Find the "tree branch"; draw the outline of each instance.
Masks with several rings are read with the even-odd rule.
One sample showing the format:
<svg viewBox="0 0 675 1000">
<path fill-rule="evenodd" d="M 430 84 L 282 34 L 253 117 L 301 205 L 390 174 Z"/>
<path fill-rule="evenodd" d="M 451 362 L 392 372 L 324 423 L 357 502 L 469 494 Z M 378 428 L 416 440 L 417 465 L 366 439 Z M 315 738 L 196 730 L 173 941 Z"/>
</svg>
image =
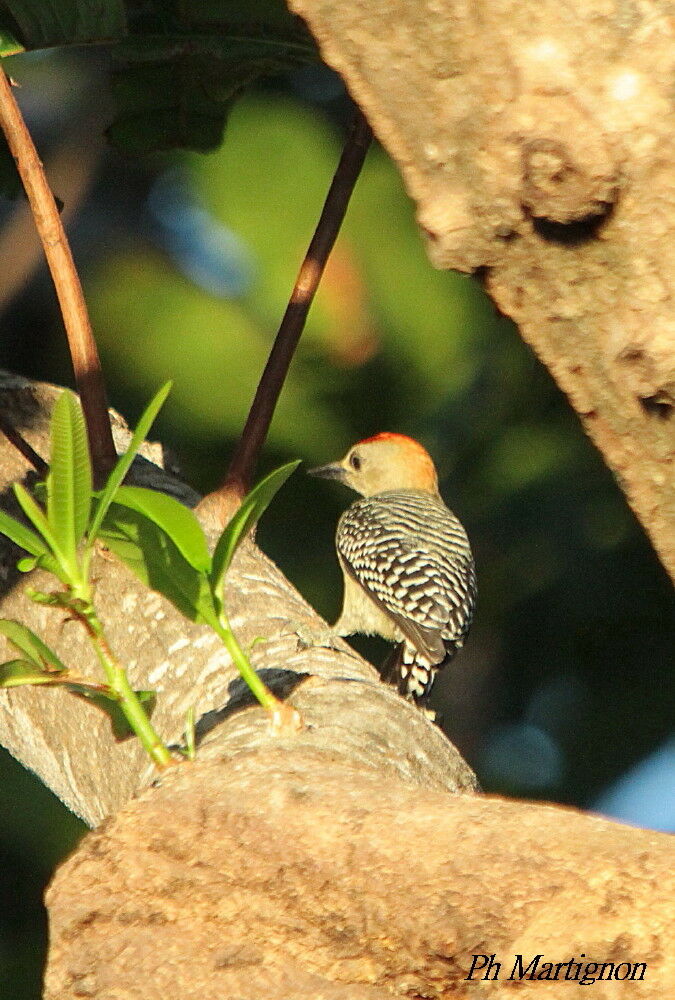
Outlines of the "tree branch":
<svg viewBox="0 0 675 1000">
<path fill-rule="evenodd" d="M 252 666 L 280 699 L 290 694 L 308 726 L 302 740 L 326 753 L 348 757 L 354 751 L 373 768 L 383 766 L 414 781 L 454 790 L 475 788 L 473 773 L 437 727 L 380 680 L 377 672 L 342 641 L 330 646 L 308 646 L 294 631 L 297 622 L 308 635 L 326 636 L 326 625 L 250 540 L 242 545 L 227 576 L 227 608 L 242 647 L 250 650 Z M 152 723 L 168 745 L 183 741 L 186 711 L 195 709 L 199 759 L 270 739 L 268 716 L 251 697 L 225 647 L 211 629 L 187 621 L 167 600 L 144 586 L 127 568 L 104 552 L 96 554 L 91 572 L 96 581 L 96 605 L 112 650 L 126 667 L 134 690 L 157 690 Z M 0 742 L 92 826 L 97 824 L 158 776 L 136 739 L 115 743 L 107 715 L 64 691 L 26 687 L 0 691 Z M 25 585 L 17 586 L 16 548 L 3 539 L 0 545 L 0 616 L 21 621 L 40 635 L 76 673 L 96 679 L 100 671 L 84 631 L 58 611 L 46 611 L 26 596 Z M 58 388 L 0 374 L 0 408 L 38 454 L 47 452 L 49 437 L 49 412 L 59 394 Z M 0 495 L 4 507 L 14 502 L 10 483 L 24 480 L 32 465 L 17 450 L 0 437 Z M 160 469 L 145 463 L 153 473 L 141 485 L 170 492 L 192 506 L 196 500 L 189 490 L 179 495 L 174 482 Z M 29 578 L 29 586 L 48 591 L 53 581 L 37 570 Z M 15 657 L 5 637 L 0 635 L 0 663 Z"/>
<path fill-rule="evenodd" d="M 11 83 L 0 66 L 0 123 L 15 161 L 29 201 L 57 294 L 65 327 L 76 381 L 87 426 L 95 479 L 98 485 L 117 460 L 109 420 L 105 386 L 100 361 L 81 286 L 61 219 L 41 162 L 12 92 Z"/>
<path fill-rule="evenodd" d="M 670 993 L 675 966 L 668 935 L 673 921 L 673 839 L 560 807 L 462 795 L 417 787 L 360 761 L 280 741 L 243 747 L 236 756 L 176 769 L 85 840 L 57 874 L 49 890 L 50 947 L 44 1000 L 68 1000 L 81 992 L 93 997 L 121 995 L 130 1000 L 237 998 L 241 1000 L 386 1000 L 391 997 L 454 1000 L 482 997 L 535 999 L 571 996 L 581 977 L 547 976 L 543 963 L 629 963 L 608 979 L 631 978 L 624 993 L 620 983 L 595 983 L 594 997 L 661 1000 Z M 538 953 L 540 978 L 515 984 L 508 979 L 519 953 L 526 968 Z M 496 954 L 489 981 L 482 981 L 485 964 L 467 981 L 474 954 Z"/>
<path fill-rule="evenodd" d="M 118 813 L 87 839 L 60 871 L 49 893 L 51 947 L 44 995 L 50 1000 L 123 993 L 131 1000 L 156 1000 L 177 993 L 187 1000 L 237 996 L 243 999 L 384 1000 L 392 995 L 446 998 L 475 995 L 466 978 L 473 954 L 498 952 L 506 967 L 493 996 L 511 996 L 507 975 L 516 954 L 564 963 L 583 952 L 587 961 L 647 963 L 647 976 L 629 984 L 635 1000 L 663 997 L 674 972 L 666 938 L 672 919 L 672 839 L 555 807 L 476 797 L 474 775 L 435 725 L 378 679 L 374 670 L 345 645 L 307 647 L 287 623 L 300 620 L 318 633 L 322 624 L 269 561 L 248 541 L 238 553 L 228 579 L 228 603 L 242 642 L 253 647 L 254 665 L 281 696 L 289 690 L 308 727 L 291 739 L 273 737 L 263 710 L 251 704 L 226 653 L 201 626 L 187 623 L 164 599 L 142 587 L 123 566 L 104 556 L 96 561 L 97 602 L 112 644 L 130 662 L 133 686 L 159 690 L 153 721 L 169 740 L 181 741 L 186 709 L 195 706 L 199 746 L 197 763 L 177 767 L 159 782 L 135 740 L 115 744 L 106 716 L 62 691 L 0 690 L 0 739 L 11 751 L 92 824 Z M 82 673 L 90 669 L 91 652 L 75 625 L 45 614 L 8 581 L 1 615 L 21 618 Z M 10 377 L 0 387 L 0 408 L 14 415 L 34 451 L 43 452 L 48 435 L 48 411 L 59 391 Z M 26 473 L 26 460 L 0 439 L 0 490 Z M 521 995 L 536 1000 L 551 982 L 522 983 Z"/>
<path fill-rule="evenodd" d="M 288 0 L 290 8 L 306 20 L 327 63 L 342 75 L 382 143 L 400 167 L 435 266 L 480 272 L 499 309 L 516 321 L 521 332 L 564 391 L 646 529 L 666 569 L 675 580 L 675 331 L 672 306 L 675 290 L 672 239 L 675 223 L 672 168 L 675 157 L 675 111 L 672 100 L 675 35 L 669 3 L 655 0 L 636 8 L 629 24 L 614 10 L 597 22 L 595 7 L 581 0 L 512 4 L 499 0 L 393 3 L 387 0 Z M 383 35 L 383 23 L 396 21 L 395 49 Z"/>
<path fill-rule="evenodd" d="M 307 316 L 346 212 L 349 201 L 372 138 L 372 132 L 361 112 L 357 111 L 313 237 L 300 269 L 289 301 L 260 381 L 245 425 L 231 460 L 226 479 L 218 489 L 204 498 L 198 509 L 222 528 L 251 486 L 256 467 L 292 358 L 305 325 Z"/>
</svg>

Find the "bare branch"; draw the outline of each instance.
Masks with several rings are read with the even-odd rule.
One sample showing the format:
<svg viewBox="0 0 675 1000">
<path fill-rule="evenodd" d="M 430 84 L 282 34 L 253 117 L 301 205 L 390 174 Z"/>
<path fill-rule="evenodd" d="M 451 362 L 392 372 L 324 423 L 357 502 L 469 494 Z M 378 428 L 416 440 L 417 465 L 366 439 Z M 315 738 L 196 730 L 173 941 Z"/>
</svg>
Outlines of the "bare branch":
<svg viewBox="0 0 675 1000">
<path fill-rule="evenodd" d="M 0 68 L 0 123 L 15 161 L 28 198 L 56 290 L 66 331 L 77 385 L 86 421 L 96 481 L 100 480 L 116 461 L 116 455 L 110 425 L 105 387 L 98 353 L 81 287 L 70 248 L 52 192 L 47 181 L 43 167 L 12 92 L 11 85 L 4 71 Z"/>
<path fill-rule="evenodd" d="M 46 476 L 49 467 L 47 462 L 41 457 L 13 424 L 6 417 L 4 413 L 0 410 L 0 431 L 4 434 L 7 439 L 17 450 L 33 467 L 36 472 L 42 477 Z"/>
<path fill-rule="evenodd" d="M 250 487 L 261 450 L 267 435 L 276 405 L 314 297 L 346 212 L 349 201 L 372 138 L 371 128 L 358 110 L 346 142 L 313 237 L 301 267 L 269 357 L 261 378 L 245 425 L 231 461 L 226 479 L 219 489 L 205 497 L 199 508 L 223 527 Z"/>
</svg>

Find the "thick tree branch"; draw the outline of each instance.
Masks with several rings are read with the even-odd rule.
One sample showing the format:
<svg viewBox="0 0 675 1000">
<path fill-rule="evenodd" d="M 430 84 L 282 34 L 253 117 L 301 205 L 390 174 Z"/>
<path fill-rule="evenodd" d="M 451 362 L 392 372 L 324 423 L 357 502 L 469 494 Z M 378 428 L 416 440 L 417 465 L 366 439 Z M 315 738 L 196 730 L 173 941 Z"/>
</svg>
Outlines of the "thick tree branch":
<svg viewBox="0 0 675 1000">
<path fill-rule="evenodd" d="M 280 691 L 289 690 L 310 727 L 292 741 L 271 739 L 262 712 L 246 707 L 232 666 L 198 629 L 180 624 L 160 598 L 143 593 L 111 563 L 99 563 L 101 600 L 140 685 L 160 688 L 162 732 L 179 740 L 184 708 L 196 701 L 202 745 L 198 765 L 178 768 L 85 841 L 51 889 L 52 947 L 47 977 L 48 1000 L 119 993 L 148 1000 L 176 992 L 187 998 L 342 998 L 511 996 L 513 957 L 624 963 L 646 963 L 646 976 L 626 983 L 595 982 L 593 996 L 666 997 L 675 972 L 668 934 L 675 918 L 672 839 L 566 810 L 456 794 L 472 788 L 471 775 L 437 730 L 377 681 L 373 671 L 345 648 L 302 647 L 288 620 L 320 624 L 274 568 L 249 544 L 234 569 L 229 597 L 234 624 L 245 643 L 261 633 L 269 641 L 255 647 L 255 664 Z M 588 3 L 519 5 L 502 0 L 391 5 L 383 0 L 294 0 L 403 170 L 439 265 L 485 270 L 490 289 L 554 372 L 626 490 L 667 565 L 674 566 L 672 301 L 675 291 L 667 234 L 674 229 L 672 83 L 675 49 L 666 5 L 650 0 L 633 10 L 602 14 Z M 116 746 L 94 709 L 19 691 L 0 694 L 0 728 L 16 753 L 94 822 L 115 810 L 149 780 L 149 771 L 129 744 Z M 501 980 L 466 982 L 472 954 L 495 952 L 505 967 Z M 73 633 L 38 608 L 47 636 L 64 655 L 79 655 Z M 558 997 L 568 990 L 560 982 L 541 979 L 520 985 L 522 997 Z M 28 419 L 21 430 L 38 453 L 45 454 Z M 8 470 L 23 476 L 20 455 L 8 447 Z M 22 605 L 14 592 L 2 613 Z"/>
<path fill-rule="evenodd" d="M 46 1000 L 69 1000 L 81 990 L 92 998 L 121 994 L 130 1000 L 162 1000 L 169 995 L 191 1000 L 241 1000 L 439 998 L 511 997 L 514 983 L 507 980 L 518 953 L 526 966 L 540 953 L 549 962 L 647 963 L 643 979 L 594 983 L 592 996 L 643 1000 L 667 997 L 675 966 L 668 936 L 674 917 L 673 839 L 555 807 L 465 796 L 414 787 L 353 757 L 349 760 L 286 742 L 246 748 L 234 756 L 174 772 L 89 838 L 60 871 L 48 894 L 52 945 L 46 980 Z M 543 979 L 522 983 L 516 995 L 533 1000 L 564 997 L 579 985 Z M 466 980 L 474 954 L 495 954 L 503 965 L 496 981 Z"/>
<path fill-rule="evenodd" d="M 384 0 L 288 0 L 291 8 L 306 19 L 327 62 L 340 72 L 380 140 L 398 164 L 413 199 L 435 265 L 482 273 L 497 306 L 512 318 L 569 397 L 586 430 L 616 476 L 669 573 L 675 578 L 675 261 L 671 248 L 675 225 L 675 109 L 671 96 L 675 67 L 675 31 L 670 4 L 661 0 L 632 5 L 628 17 L 620 4 L 601 9 L 586 0 L 513 3 L 509 0 L 422 0 L 414 4 Z M 396 26 L 395 35 L 381 30 L 384 22 Z"/>
<path fill-rule="evenodd" d="M 326 625 L 250 541 L 241 548 L 227 577 L 229 618 L 243 648 L 250 648 L 253 666 L 280 698 L 290 694 L 309 727 L 298 743 L 348 757 L 355 753 L 373 767 L 385 766 L 417 783 L 457 790 L 476 787 L 472 772 L 434 724 L 379 681 L 376 671 L 340 640 L 335 648 L 306 646 L 294 630 L 299 623 L 309 635 L 326 635 Z M 198 735 L 216 755 L 270 739 L 267 714 L 255 706 L 222 644 L 210 629 L 187 622 L 165 599 L 143 587 L 125 567 L 103 551 L 93 567 L 97 608 L 116 656 L 126 665 L 133 688 L 158 691 L 152 723 L 168 744 L 182 742 L 186 710 L 195 707 Z M 157 778 L 137 740 L 115 743 L 106 716 L 85 702 L 59 690 L 19 688 L 0 691 L 0 741 L 92 826 L 117 810 L 140 788 Z M 0 616 L 21 620 L 40 635 L 79 673 L 96 678 L 98 668 L 83 629 L 57 611 L 32 603 L 24 593 L 26 578 L 14 570 L 17 552 L 0 545 L 0 579 L 4 595 Z M 59 393 L 56 389 L 7 375 L 0 383 L 0 408 L 39 455 L 48 455 L 48 413 Z M 0 438 L 0 488 L 6 505 L 11 503 L 9 484 L 32 473 L 32 466 L 19 451 Z M 146 463 L 133 469 L 136 480 L 144 472 L 143 484 L 168 491 L 193 506 L 197 496 L 157 468 Z M 50 589 L 52 581 L 34 572 L 27 582 L 35 588 Z M 0 636 L 0 662 L 14 658 L 11 649 Z"/>
<path fill-rule="evenodd" d="M 673 919 L 673 840 L 555 807 L 476 798 L 473 774 L 438 729 L 424 715 L 379 681 L 373 669 L 346 647 L 305 646 L 289 620 L 319 631 L 321 623 L 275 568 L 249 543 L 242 548 L 228 580 L 231 620 L 245 646 L 261 634 L 267 641 L 254 646 L 254 664 L 281 696 L 288 692 L 309 726 L 295 737 L 274 738 L 263 711 L 252 704 L 222 648 L 102 553 L 96 567 L 98 602 L 111 642 L 129 665 L 133 684 L 160 692 L 153 720 L 167 740 L 180 740 L 186 708 L 195 705 L 200 745 L 197 764 L 182 765 L 148 789 L 156 775 L 134 741 L 114 744 L 107 721 L 96 709 L 59 691 L 0 690 L 0 738 L 8 748 L 92 824 L 117 812 L 108 824 L 87 838 L 59 873 L 48 895 L 51 946 L 46 981 L 46 1000 L 117 995 L 147 1000 L 178 994 L 188 1000 L 325 998 L 379 1000 L 392 996 L 472 997 L 485 987 L 497 998 L 510 995 L 510 982 L 466 983 L 472 955 L 498 952 L 508 974 L 516 954 L 564 963 L 583 952 L 590 962 L 647 963 L 647 976 L 630 983 L 631 998 L 662 998 L 675 970 L 666 938 Z M 94 667 L 76 624 L 28 601 L 13 583 L 11 554 L 5 551 L 3 616 L 21 617 L 83 673 Z M 9 376 L 0 385 L 0 404 L 38 454 L 46 454 L 49 408 L 58 391 Z M 26 477 L 31 465 L 17 449 L 0 441 L 1 484 Z M 524 997 L 558 996 L 561 983 L 536 981 L 520 986 Z M 151 481 L 194 503 L 188 492 L 156 468 Z M 615 997 L 596 982 L 593 995 Z"/>
</svg>

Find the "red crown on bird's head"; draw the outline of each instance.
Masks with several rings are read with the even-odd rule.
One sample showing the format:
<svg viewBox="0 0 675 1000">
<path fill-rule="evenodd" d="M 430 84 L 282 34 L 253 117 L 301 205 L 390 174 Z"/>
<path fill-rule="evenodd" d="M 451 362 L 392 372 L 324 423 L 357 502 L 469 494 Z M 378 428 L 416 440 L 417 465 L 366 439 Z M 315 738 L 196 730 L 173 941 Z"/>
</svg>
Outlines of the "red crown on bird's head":
<svg viewBox="0 0 675 1000">
<path fill-rule="evenodd" d="M 358 442 L 363 445 L 380 443 L 393 445 L 401 453 L 401 459 L 407 465 L 414 468 L 421 489 L 437 490 L 438 486 L 437 474 L 433 460 L 423 446 L 413 438 L 403 434 L 384 431 Z"/>
</svg>

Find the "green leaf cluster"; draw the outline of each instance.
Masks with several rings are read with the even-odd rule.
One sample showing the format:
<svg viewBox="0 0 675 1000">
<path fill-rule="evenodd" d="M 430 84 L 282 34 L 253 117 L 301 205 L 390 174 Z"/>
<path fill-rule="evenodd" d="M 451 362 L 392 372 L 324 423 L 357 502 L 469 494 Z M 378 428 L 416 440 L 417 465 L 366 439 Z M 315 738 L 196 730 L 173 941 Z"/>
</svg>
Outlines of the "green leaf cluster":
<svg viewBox="0 0 675 1000">
<path fill-rule="evenodd" d="M 74 676 L 51 648 L 44 643 L 32 630 L 20 623 L 0 618 L 0 631 L 19 652 L 21 656 L 0 665 L 0 687 L 7 688 L 23 686 L 58 686 L 93 703 L 109 716 L 115 739 L 121 741 L 133 735 L 134 731 L 126 717 L 120 703 L 122 698 L 110 685 L 100 684 Z M 136 695 L 148 714 L 152 712 L 155 700 L 155 693 L 151 691 L 135 691 Z"/>
<path fill-rule="evenodd" d="M 72 393 L 64 391 L 54 407 L 51 423 L 51 463 L 44 488 L 35 491 L 47 496 L 44 510 L 20 483 L 14 485 L 17 500 L 32 529 L 0 510 L 0 531 L 30 555 L 19 560 L 18 567 L 25 572 L 40 567 L 53 574 L 65 588 L 55 593 L 30 592 L 36 602 L 66 609 L 85 625 L 107 676 L 108 684 L 102 684 L 75 676 L 43 641 L 23 624 L 0 620 L 0 631 L 19 652 L 20 657 L 0 666 L 0 687 L 14 687 L 28 684 L 58 686 L 90 701 L 107 712 L 111 720 L 115 737 L 122 740 L 135 731 L 158 762 L 169 756 L 153 732 L 143 704 L 150 710 L 154 700 L 153 692 L 132 692 L 121 668 L 112 660 L 103 639 L 103 631 L 93 605 L 89 573 L 94 544 L 113 499 L 170 388 L 168 383 L 157 394 L 143 414 L 126 454 L 120 458 L 93 508 L 92 473 L 85 423 L 80 407 Z"/>
<path fill-rule="evenodd" d="M 37 49 L 50 46 L 87 43 L 98 40 L 115 40 L 124 37 L 128 29 L 124 0 L 107 0 L 94 4 L 86 0 L 5 0 L 0 6 L 0 36 L 4 48 L 10 47 L 11 40 L 18 41 L 26 49 Z"/>
<path fill-rule="evenodd" d="M 197 4 L 149 0 L 141 5 L 130 0 L 37 0 L 4 0 L 0 5 L 0 56 L 57 46 L 104 44 L 112 51 L 112 87 L 118 111 L 108 131 L 109 140 L 129 151 L 143 152 L 186 147 L 204 152 L 219 146 L 231 103 L 241 90 L 260 77 L 278 74 L 319 59 L 316 48 L 303 22 L 291 15 L 282 0 L 202 0 Z M 11 63 L 20 71 L 21 55 Z"/>
<path fill-rule="evenodd" d="M 145 584 L 162 593 L 190 620 L 218 627 L 224 612 L 222 592 L 224 579 L 236 550 L 286 480 L 299 465 L 299 461 L 293 461 L 275 470 L 257 484 L 248 495 L 222 534 L 211 558 L 202 529 L 194 513 L 171 497 L 144 488 L 125 486 L 118 490 L 100 531 L 100 536 L 107 546 L 124 561 Z"/>
<path fill-rule="evenodd" d="M 245 682 L 263 707 L 273 712 L 279 706 L 276 699 L 258 677 L 231 630 L 227 617 L 223 591 L 223 582 L 238 547 L 286 480 L 298 466 L 299 461 L 293 461 L 275 470 L 257 484 L 249 494 L 223 532 L 211 557 L 200 525 L 193 513 L 170 497 L 137 487 L 124 487 L 118 490 L 100 533 L 102 539 L 146 585 L 162 593 L 187 619 L 210 626 L 222 640 Z"/>
<path fill-rule="evenodd" d="M 299 462 L 291 462 L 267 476 L 251 492 L 221 536 L 211 558 L 202 529 L 194 513 L 169 496 L 144 488 L 121 485 L 137 452 L 171 387 L 168 382 L 147 406 L 132 437 L 128 451 L 119 458 L 102 491 L 94 493 L 86 429 L 80 406 L 71 392 L 63 392 L 54 408 L 51 424 L 51 463 L 45 485 L 46 505 L 44 510 L 20 483 L 14 487 L 16 497 L 32 529 L 0 510 L 0 531 L 28 553 L 17 565 L 25 572 L 38 566 L 52 573 L 65 587 L 57 593 L 31 592 L 34 601 L 66 609 L 85 626 L 107 678 L 105 685 L 74 676 L 53 651 L 24 625 L 0 619 L 0 630 L 21 656 L 0 666 L 0 687 L 14 687 L 26 684 L 60 686 L 104 709 L 110 716 L 116 738 L 122 738 L 135 731 L 154 760 L 165 765 L 170 757 L 151 727 L 147 713 L 154 703 L 154 691 L 132 692 L 124 671 L 109 650 L 94 605 L 89 571 L 95 542 L 99 538 L 127 564 L 143 582 L 164 594 L 191 621 L 207 623 L 219 634 L 254 694 L 267 709 L 277 702 L 260 681 L 229 630 L 223 598 L 223 581 L 238 546 Z"/>
<path fill-rule="evenodd" d="M 51 463 L 46 482 L 46 511 L 42 509 L 24 487 L 18 483 L 13 486 L 18 503 L 35 531 L 0 510 L 0 531 L 34 558 L 21 560 L 18 568 L 28 571 L 38 566 L 51 572 L 70 588 L 74 599 L 89 601 L 88 575 L 94 544 L 110 506 L 143 440 L 170 390 L 171 384 L 167 383 L 155 396 L 141 418 L 126 453 L 120 457 L 97 501 L 92 518 L 92 472 L 85 425 L 80 406 L 71 392 L 63 392 L 54 408 L 51 423 Z M 86 542 L 80 552 L 80 542 Z"/>
</svg>

